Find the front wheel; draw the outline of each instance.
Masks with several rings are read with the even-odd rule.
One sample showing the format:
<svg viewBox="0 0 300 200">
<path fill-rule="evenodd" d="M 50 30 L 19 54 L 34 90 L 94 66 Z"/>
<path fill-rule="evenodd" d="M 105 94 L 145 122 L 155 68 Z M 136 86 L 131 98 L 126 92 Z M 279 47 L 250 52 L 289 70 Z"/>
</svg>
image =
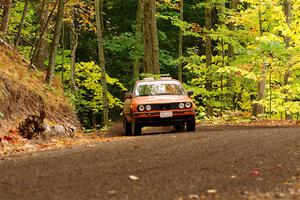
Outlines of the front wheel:
<svg viewBox="0 0 300 200">
<path fill-rule="evenodd" d="M 187 132 L 194 132 L 196 128 L 195 118 L 193 117 L 190 121 L 189 119 L 186 123 L 186 126 Z"/>
<path fill-rule="evenodd" d="M 127 136 L 131 136 L 132 134 L 132 130 L 130 122 L 129 124 L 125 117 L 124 116 L 123 120 L 123 124 L 125 131 L 125 135 Z"/>
<path fill-rule="evenodd" d="M 135 135 L 136 136 L 141 135 L 142 131 L 142 127 L 136 123 L 133 122 L 131 125 L 133 135 Z"/>
</svg>

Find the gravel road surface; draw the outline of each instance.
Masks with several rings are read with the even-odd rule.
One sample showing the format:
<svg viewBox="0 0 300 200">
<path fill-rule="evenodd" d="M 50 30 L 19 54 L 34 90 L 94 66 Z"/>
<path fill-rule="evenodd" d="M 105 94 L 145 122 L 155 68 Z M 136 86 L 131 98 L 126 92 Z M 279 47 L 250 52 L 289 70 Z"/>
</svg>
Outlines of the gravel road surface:
<svg viewBox="0 0 300 200">
<path fill-rule="evenodd" d="M 10 199 L 31 200 L 38 199 L 45 200 L 49 199 L 66 200 L 99 199 L 141 200 L 145 199 L 162 200 L 211 199 L 222 199 L 226 200 L 239 199 L 248 199 L 253 194 L 268 194 L 271 198 L 292 199 L 300 199 L 300 197 L 292 193 L 290 189 L 300 182 L 300 128 L 233 128 L 219 127 L 217 128 L 200 128 L 194 133 L 179 132 L 181 133 L 149 134 L 138 137 L 121 137 L 93 145 L 61 151 L 47 152 L 23 156 L 12 159 L 0 161 L 0 200 Z"/>
</svg>

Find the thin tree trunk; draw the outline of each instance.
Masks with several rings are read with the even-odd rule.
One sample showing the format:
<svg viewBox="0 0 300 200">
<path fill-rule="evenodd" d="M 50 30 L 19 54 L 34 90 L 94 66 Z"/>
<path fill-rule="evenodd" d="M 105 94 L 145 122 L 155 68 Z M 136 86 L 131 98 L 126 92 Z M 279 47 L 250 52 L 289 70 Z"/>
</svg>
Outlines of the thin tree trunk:
<svg viewBox="0 0 300 200">
<path fill-rule="evenodd" d="M 226 15 L 225 10 L 225 1 L 220 1 L 220 2 L 218 6 L 217 12 L 218 12 L 219 25 L 224 25 L 225 15 Z M 222 58 L 221 63 L 221 68 L 224 68 L 225 66 L 225 57 L 224 40 L 220 38 L 218 46 L 219 45 L 221 45 L 221 49 L 219 50 L 218 51 L 218 55 Z M 220 100 L 222 103 L 223 99 L 223 91 L 224 87 L 223 82 L 223 74 L 221 74 L 220 79 L 220 90 L 221 88 Z M 225 107 L 224 105 L 222 108 L 221 106 L 221 113 Z M 223 104 L 225 105 L 225 103 Z"/>
<path fill-rule="evenodd" d="M 150 73 L 150 71 L 154 71 L 150 68 L 152 68 L 151 57 L 152 57 L 151 52 L 150 45 L 149 30 L 149 4 L 150 3 L 146 2 L 150 0 L 142 0 L 143 2 L 143 11 L 144 19 L 143 24 L 144 48 L 144 57 L 143 61 L 144 63 L 144 73 Z"/>
<path fill-rule="evenodd" d="M 7 0 L 6 3 L 6 5 L 4 5 L 3 17 L 0 28 L 0 31 L 4 33 L 5 34 L 6 34 L 8 29 L 10 16 L 11 12 L 12 0 Z"/>
<path fill-rule="evenodd" d="M 228 59 L 226 60 L 228 60 L 226 64 L 228 64 L 229 59 L 230 60 L 234 60 L 235 58 L 234 48 L 232 44 L 232 43 L 229 42 L 228 45 L 228 49 L 227 53 Z M 229 7 L 231 12 L 236 12 L 239 0 L 230 0 L 230 7 Z M 230 75 L 226 75 L 226 82 L 225 87 L 230 90 L 232 87 L 232 77 Z M 228 23 L 228 29 L 233 32 L 234 30 L 234 23 Z M 233 97 L 228 97 L 231 98 L 235 98 Z"/>
<path fill-rule="evenodd" d="M 103 104 L 103 122 L 104 126 L 108 126 L 109 125 L 108 108 L 107 88 L 106 75 L 105 64 L 104 45 L 103 37 L 102 32 L 101 19 L 100 0 L 95 0 L 96 20 L 97 29 L 98 45 L 99 57 L 99 61 L 101 69 L 101 80 L 102 84 Z"/>
<path fill-rule="evenodd" d="M 77 85 L 76 87 L 75 77 L 75 73 L 76 55 L 76 51 L 78 44 L 78 34 L 76 33 L 74 19 L 75 21 L 75 8 L 73 8 L 72 15 L 72 21 L 70 23 L 70 39 L 71 57 L 71 71 L 70 76 L 72 86 L 75 91 L 79 90 L 78 89 Z"/>
<path fill-rule="evenodd" d="M 135 37 L 136 41 L 135 42 L 135 56 L 134 65 L 133 69 L 134 79 L 138 79 L 140 72 L 140 63 L 141 57 L 140 53 L 141 53 L 142 40 L 143 36 L 142 31 L 143 13 L 143 0 L 137 0 L 138 5 L 137 6 L 136 20 Z"/>
<path fill-rule="evenodd" d="M 183 54 L 183 31 L 181 27 L 179 27 L 179 44 L 178 49 L 179 47 L 178 52 L 179 59 L 178 66 L 178 79 L 181 83 L 182 81 L 182 66 L 183 68 L 182 58 L 181 58 Z M 183 8 L 184 0 L 180 0 L 179 2 L 180 16 L 180 20 L 183 21 Z"/>
<path fill-rule="evenodd" d="M 156 0 L 152 0 L 151 3 L 151 11 L 152 9 L 151 16 L 151 27 L 150 25 L 151 31 L 151 36 L 153 43 L 153 58 L 154 74 L 158 74 L 160 73 L 159 56 L 159 46 L 157 32 L 156 14 Z"/>
<path fill-rule="evenodd" d="M 158 74 L 160 73 L 159 60 L 159 49 L 157 32 L 156 19 L 156 4 L 155 6 L 156 1 L 154 0 L 144 0 L 144 50 L 145 50 L 144 54 L 144 58 L 145 72 L 147 73 Z"/>
<path fill-rule="evenodd" d="M 64 72 L 65 56 L 65 24 L 63 21 L 62 25 L 61 34 L 61 49 L 62 53 L 61 54 L 62 58 L 61 69 L 61 81 L 64 86 Z"/>
<path fill-rule="evenodd" d="M 44 52 L 49 52 L 49 42 L 45 39 L 47 38 L 42 37 L 40 42 L 37 47 L 37 51 L 36 58 L 34 61 L 34 64 L 40 68 L 44 68 L 46 67 L 44 63 L 44 62 L 47 58 L 47 53 Z M 49 14 L 49 0 L 43 0 L 42 8 L 39 10 L 40 14 L 39 22 L 38 23 L 40 28 L 39 29 L 40 32 L 43 31 L 44 26 L 45 28 L 44 32 L 47 33 L 48 31 L 48 26 L 45 26 L 45 23 Z"/>
<path fill-rule="evenodd" d="M 20 23 L 19 24 L 17 35 L 16 39 L 15 40 L 15 48 L 17 48 L 18 47 L 21 36 L 22 30 L 25 20 L 26 15 L 28 10 L 29 2 L 29 0 L 25 0 L 24 8 L 23 11 Z"/>
<path fill-rule="evenodd" d="M 257 100 L 259 101 L 265 98 L 265 94 L 266 78 L 266 64 L 263 64 L 263 66 L 260 79 L 258 85 L 258 98 Z M 257 114 L 263 114 L 264 112 L 264 107 L 262 105 L 258 104 L 257 105 Z"/>
<path fill-rule="evenodd" d="M 285 0 L 284 3 L 284 10 L 286 22 L 289 27 L 291 26 L 292 18 L 292 14 L 291 10 L 292 10 L 291 0 Z M 289 36 L 285 36 L 284 39 L 286 48 L 289 48 L 290 47 L 291 37 Z M 289 82 L 287 81 L 289 80 L 285 79 L 285 83 Z"/>
<path fill-rule="evenodd" d="M 237 7 L 239 0 L 231 0 L 230 3 L 230 8 L 232 11 L 236 11 L 237 9 Z M 234 59 L 235 55 L 234 54 L 234 49 L 232 45 L 230 44 L 229 43 L 228 50 L 228 54 L 229 58 L 230 58 Z M 233 30 L 234 28 L 234 27 L 233 23 L 229 23 L 229 30 Z"/>
<path fill-rule="evenodd" d="M 291 0 L 285 0 L 284 3 L 284 11 L 287 25 L 290 27 L 292 20 L 292 9 Z M 291 66 L 289 63 L 287 66 L 287 69 L 285 73 L 284 80 L 284 85 L 286 85 L 290 84 L 289 78 L 291 77 Z M 285 36 L 284 39 L 286 49 L 288 49 L 290 47 L 291 37 L 287 36 Z M 290 114 L 285 113 L 285 118 L 286 120 L 290 120 L 292 119 L 292 115 Z M 289 99 L 290 98 L 286 98 L 285 101 L 288 101 Z M 291 56 L 289 53 L 289 61 Z"/>
<path fill-rule="evenodd" d="M 224 90 L 223 78 L 224 78 L 223 74 L 221 74 L 220 79 L 220 86 L 221 92 L 220 97 L 220 101 L 223 102 L 223 106 L 221 108 L 221 114 L 224 108 L 225 109 L 226 109 L 225 105 Z M 221 68 L 223 68 L 224 70 L 225 66 L 225 55 L 224 42 L 225 41 L 221 40 L 221 57 L 222 55 Z"/>
<path fill-rule="evenodd" d="M 211 9 L 210 0 L 206 0 L 205 15 L 205 28 L 207 32 L 205 37 L 206 45 L 205 49 L 206 57 L 206 65 L 207 69 L 206 82 L 205 86 L 207 91 L 212 91 L 213 89 L 213 83 L 211 75 L 212 75 L 211 69 L 212 57 L 212 46 L 211 39 L 210 35 L 209 35 L 212 28 L 212 18 Z M 213 108 L 210 104 L 210 102 L 208 102 L 207 107 L 207 116 L 209 117 L 213 116 Z M 207 98 L 210 99 L 211 97 Z"/>
<path fill-rule="evenodd" d="M 64 12 L 65 0 L 59 0 L 58 7 L 57 15 L 56 19 L 55 32 L 54 31 L 53 41 L 51 45 L 51 49 L 49 57 L 49 63 L 45 80 L 48 85 L 52 85 L 52 81 L 53 79 L 56 61 L 56 55 L 58 47 L 61 34 L 61 30 L 64 16 Z"/>
<path fill-rule="evenodd" d="M 36 25 L 37 23 L 38 27 L 36 30 L 34 40 L 34 45 L 32 45 L 29 56 L 31 58 L 31 62 L 29 66 L 30 69 L 34 63 L 36 56 L 36 54 L 40 40 L 38 37 L 38 36 L 40 33 L 41 32 L 43 34 L 45 26 L 41 25 L 41 21 L 44 21 L 41 18 L 43 13 L 44 13 L 45 4 L 46 0 L 39 0 L 38 3 L 37 7 L 36 5 L 37 13 L 37 20 Z M 58 0 L 56 0 L 56 2 L 55 7 L 56 5 Z M 55 9 L 51 10 L 54 11 L 54 10 Z M 49 18 L 48 19 L 49 21 Z M 37 46 L 34 46 L 35 45 Z"/>
<path fill-rule="evenodd" d="M 267 67 L 265 63 L 262 66 L 262 67 L 260 79 L 258 83 L 258 94 L 257 101 L 259 101 L 265 98 L 265 94 L 266 78 L 266 67 Z M 264 108 L 261 104 L 257 103 L 256 102 L 253 106 L 252 115 L 256 117 L 260 114 L 263 114 L 264 112 Z M 260 36 L 263 36 L 262 19 L 261 13 L 260 9 L 258 13 L 259 15 L 259 26 Z"/>
<path fill-rule="evenodd" d="M 104 30 L 105 32 L 104 23 L 104 16 L 103 9 L 105 4 L 105 0 L 100 0 L 100 12 L 101 26 L 102 34 L 103 36 L 105 34 Z"/>
<path fill-rule="evenodd" d="M 39 47 L 41 47 L 44 40 L 44 38 L 43 37 L 47 30 L 49 22 L 54 12 L 59 1 L 60 0 L 56 0 L 54 5 L 44 25 L 41 30 L 39 38 L 38 36 L 37 38 L 38 32 L 37 32 L 35 40 L 38 38 L 38 40 L 35 47 L 33 46 L 30 53 L 31 62 L 30 63 L 29 68 L 32 68 L 32 66 L 36 59 L 37 55 L 37 51 L 42 51 L 44 50 Z"/>
</svg>

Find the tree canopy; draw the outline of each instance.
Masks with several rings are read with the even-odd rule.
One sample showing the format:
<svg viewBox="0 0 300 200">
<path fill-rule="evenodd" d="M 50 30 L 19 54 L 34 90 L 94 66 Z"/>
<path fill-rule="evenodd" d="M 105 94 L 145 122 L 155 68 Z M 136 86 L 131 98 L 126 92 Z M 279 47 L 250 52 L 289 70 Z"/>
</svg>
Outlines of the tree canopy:
<svg viewBox="0 0 300 200">
<path fill-rule="evenodd" d="M 182 81 L 187 89 L 194 91 L 194 99 L 197 105 L 197 118 L 202 119 L 225 116 L 230 111 L 236 111 L 245 116 L 296 119 L 300 112 L 300 12 L 300 1 L 284 0 L 191 0 L 187 1 L 181 0 L 112 0 L 108 1 L 102 0 L 96 2 L 87 0 L 40 0 L 36 1 L 26 0 L 16 1 L 6 0 L 0 2 L 0 37 L 13 45 L 31 61 L 30 67 L 47 72 L 47 83 L 51 85 L 51 77 L 55 74 L 60 77 L 65 89 L 65 93 L 71 97 L 75 104 L 79 118 L 87 128 L 103 126 L 103 108 L 109 107 L 109 119 L 115 120 L 120 117 L 122 107 L 123 95 L 131 87 L 135 80 L 146 74 L 167 74 Z M 107 94 L 107 106 L 103 106 L 104 101 L 103 94 Z"/>
</svg>

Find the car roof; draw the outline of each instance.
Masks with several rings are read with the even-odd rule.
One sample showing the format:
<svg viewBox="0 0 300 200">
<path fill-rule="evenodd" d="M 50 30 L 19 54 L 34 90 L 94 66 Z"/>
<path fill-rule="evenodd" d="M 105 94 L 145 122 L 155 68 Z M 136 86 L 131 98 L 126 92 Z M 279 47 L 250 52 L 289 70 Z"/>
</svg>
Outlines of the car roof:
<svg viewBox="0 0 300 200">
<path fill-rule="evenodd" d="M 145 78 L 141 80 L 136 81 L 136 83 L 152 82 L 161 82 L 165 81 L 170 82 L 174 82 L 178 83 L 179 81 L 170 77 L 163 77 L 159 79 L 149 78 Z"/>
</svg>

